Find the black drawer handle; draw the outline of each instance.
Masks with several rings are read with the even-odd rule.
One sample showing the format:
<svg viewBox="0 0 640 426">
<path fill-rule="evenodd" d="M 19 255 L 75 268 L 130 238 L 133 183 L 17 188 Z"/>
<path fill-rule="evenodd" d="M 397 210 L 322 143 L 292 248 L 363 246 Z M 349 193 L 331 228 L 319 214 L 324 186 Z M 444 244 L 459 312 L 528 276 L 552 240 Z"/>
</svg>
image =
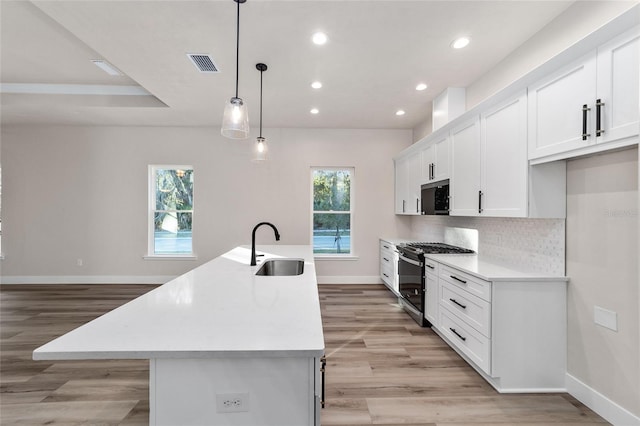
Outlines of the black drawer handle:
<svg viewBox="0 0 640 426">
<path fill-rule="evenodd" d="M 429 264 L 426 264 L 424 265 L 431 269 L 435 269 L 435 268 L 434 266 Z"/>
<path fill-rule="evenodd" d="M 460 303 L 456 300 L 452 298 L 449 299 L 449 300 L 460 307 L 464 309 L 466 309 L 466 305 L 464 305 Z"/>
<path fill-rule="evenodd" d="M 389 259 L 387 258 L 382 258 L 386 261 L 389 262 Z"/>
<path fill-rule="evenodd" d="M 449 327 L 450 330 L 457 336 L 461 339 L 461 340 L 466 341 L 466 337 L 464 337 L 457 332 L 454 328 Z"/>
<path fill-rule="evenodd" d="M 451 278 L 464 284 L 468 283 L 467 282 L 467 281 L 461 279 L 453 275 L 450 275 Z"/>
<path fill-rule="evenodd" d="M 390 247 L 386 245 L 382 246 L 387 249 L 391 248 Z"/>
<path fill-rule="evenodd" d="M 383 273 L 384 276 L 388 278 L 390 277 L 385 273 Z"/>
</svg>

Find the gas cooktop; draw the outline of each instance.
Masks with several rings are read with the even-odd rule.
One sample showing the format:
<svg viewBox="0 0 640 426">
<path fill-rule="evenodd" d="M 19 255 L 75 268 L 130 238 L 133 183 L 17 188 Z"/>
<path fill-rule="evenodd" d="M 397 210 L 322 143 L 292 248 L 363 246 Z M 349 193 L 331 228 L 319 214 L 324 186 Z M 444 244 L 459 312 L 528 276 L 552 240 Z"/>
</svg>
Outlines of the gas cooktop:
<svg viewBox="0 0 640 426">
<path fill-rule="evenodd" d="M 447 244 L 443 243 L 431 242 L 412 242 L 402 245 L 401 247 L 413 252 L 417 254 L 471 254 L 476 253 L 472 250 Z"/>
</svg>

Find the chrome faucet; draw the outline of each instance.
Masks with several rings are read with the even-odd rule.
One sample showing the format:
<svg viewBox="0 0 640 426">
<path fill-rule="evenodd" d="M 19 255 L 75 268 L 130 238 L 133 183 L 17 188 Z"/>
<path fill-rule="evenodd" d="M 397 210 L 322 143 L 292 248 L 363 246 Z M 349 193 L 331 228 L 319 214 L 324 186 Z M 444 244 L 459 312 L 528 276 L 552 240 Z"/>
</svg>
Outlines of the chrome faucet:
<svg viewBox="0 0 640 426">
<path fill-rule="evenodd" d="M 280 240 L 280 235 L 276 227 L 272 224 L 268 222 L 260 222 L 253 228 L 252 235 L 251 261 L 250 265 L 255 267 L 256 263 L 255 238 L 256 232 L 259 227 L 263 225 L 267 225 L 269 226 L 274 230 L 276 242 Z"/>
</svg>

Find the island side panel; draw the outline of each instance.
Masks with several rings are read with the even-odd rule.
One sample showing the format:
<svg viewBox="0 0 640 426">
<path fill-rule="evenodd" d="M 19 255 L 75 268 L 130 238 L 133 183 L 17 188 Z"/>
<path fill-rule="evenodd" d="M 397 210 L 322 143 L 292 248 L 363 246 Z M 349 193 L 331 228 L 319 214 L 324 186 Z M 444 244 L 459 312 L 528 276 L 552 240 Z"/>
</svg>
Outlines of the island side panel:
<svg viewBox="0 0 640 426">
<path fill-rule="evenodd" d="M 283 358 L 234 358 L 196 359 L 154 359 L 150 364 L 150 425 L 219 425 L 250 426 L 259 424 L 267 426 L 300 425 L 314 425 L 315 377 L 313 358 L 303 357 Z M 248 394 L 248 411 L 238 412 L 219 412 L 217 405 L 217 395 Z"/>
</svg>

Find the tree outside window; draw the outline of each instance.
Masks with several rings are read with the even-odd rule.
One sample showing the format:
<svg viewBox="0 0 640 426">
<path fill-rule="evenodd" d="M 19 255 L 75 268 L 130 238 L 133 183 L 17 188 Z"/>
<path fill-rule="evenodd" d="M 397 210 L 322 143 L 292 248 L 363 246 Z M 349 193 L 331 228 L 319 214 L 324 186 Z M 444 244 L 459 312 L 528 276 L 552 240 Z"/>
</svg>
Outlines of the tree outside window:
<svg viewBox="0 0 640 426">
<path fill-rule="evenodd" d="M 352 184 L 354 172 L 354 168 L 313 168 L 312 173 L 313 199 L 313 215 L 312 219 L 313 239 L 314 254 L 347 255 L 352 253 L 351 233 L 352 227 Z"/>
<path fill-rule="evenodd" d="M 192 233 L 193 211 L 193 185 L 194 181 L 193 168 L 189 166 L 150 166 L 150 185 L 151 189 L 150 206 L 150 228 L 149 253 L 153 255 L 193 255 Z"/>
</svg>

